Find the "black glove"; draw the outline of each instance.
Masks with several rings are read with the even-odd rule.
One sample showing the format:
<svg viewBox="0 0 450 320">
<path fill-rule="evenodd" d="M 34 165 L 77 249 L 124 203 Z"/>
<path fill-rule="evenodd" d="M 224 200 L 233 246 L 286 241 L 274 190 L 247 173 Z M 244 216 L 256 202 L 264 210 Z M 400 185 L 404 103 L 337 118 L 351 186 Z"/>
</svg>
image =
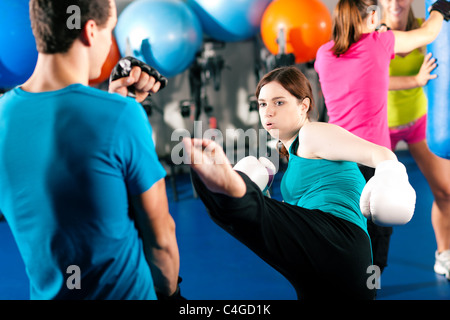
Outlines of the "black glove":
<svg viewBox="0 0 450 320">
<path fill-rule="evenodd" d="M 449 21 L 450 17 L 450 2 L 445 0 L 437 0 L 431 7 L 430 12 L 434 10 L 439 12 L 440 13 L 444 16 L 445 21 Z"/>
<path fill-rule="evenodd" d="M 178 285 L 182 282 L 182 278 L 180 277 L 178 277 L 178 281 L 176 290 L 173 294 L 169 296 L 156 292 L 158 300 L 167 301 L 186 300 L 188 300 L 187 299 L 181 296 L 180 286 Z"/>
<path fill-rule="evenodd" d="M 148 65 L 141 61 L 131 56 L 126 56 L 128 57 L 121 58 L 115 66 L 112 71 L 110 77 L 110 82 L 124 77 L 128 77 L 133 67 L 138 66 L 142 71 L 155 78 L 155 80 L 160 82 L 161 84 L 160 90 L 164 88 L 168 84 L 168 79 L 160 74 L 157 70 Z M 131 86 L 127 88 L 131 93 L 135 94 L 135 87 Z"/>
<path fill-rule="evenodd" d="M 387 28 L 387 30 L 391 30 L 391 28 L 384 23 L 382 23 L 376 28 L 376 32 L 377 31 L 383 27 L 383 26 Z"/>
</svg>

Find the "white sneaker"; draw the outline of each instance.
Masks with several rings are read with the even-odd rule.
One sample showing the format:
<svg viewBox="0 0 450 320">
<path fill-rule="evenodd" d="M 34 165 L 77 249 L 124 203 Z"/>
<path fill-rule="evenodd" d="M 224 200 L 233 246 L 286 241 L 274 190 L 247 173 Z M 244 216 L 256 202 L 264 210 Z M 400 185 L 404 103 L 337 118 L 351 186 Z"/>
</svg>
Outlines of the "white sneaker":
<svg viewBox="0 0 450 320">
<path fill-rule="evenodd" d="M 450 250 L 447 250 L 439 254 L 436 250 L 435 256 L 435 260 L 434 271 L 439 274 L 445 275 L 448 280 L 450 280 Z"/>
</svg>

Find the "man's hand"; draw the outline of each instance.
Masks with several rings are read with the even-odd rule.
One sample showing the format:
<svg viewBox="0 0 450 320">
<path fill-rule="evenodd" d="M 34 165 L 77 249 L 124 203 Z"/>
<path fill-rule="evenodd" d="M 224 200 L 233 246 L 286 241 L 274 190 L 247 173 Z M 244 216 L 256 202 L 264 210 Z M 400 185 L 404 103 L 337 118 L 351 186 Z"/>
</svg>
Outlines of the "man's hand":
<svg viewBox="0 0 450 320">
<path fill-rule="evenodd" d="M 113 92 L 118 93 L 124 96 L 130 95 L 134 96 L 139 103 L 145 100 L 149 94 L 158 92 L 159 90 L 164 88 L 167 84 L 168 80 L 156 70 L 143 62 L 133 57 L 126 57 L 119 60 L 119 61 L 113 69 L 110 78 L 109 92 Z"/>
</svg>

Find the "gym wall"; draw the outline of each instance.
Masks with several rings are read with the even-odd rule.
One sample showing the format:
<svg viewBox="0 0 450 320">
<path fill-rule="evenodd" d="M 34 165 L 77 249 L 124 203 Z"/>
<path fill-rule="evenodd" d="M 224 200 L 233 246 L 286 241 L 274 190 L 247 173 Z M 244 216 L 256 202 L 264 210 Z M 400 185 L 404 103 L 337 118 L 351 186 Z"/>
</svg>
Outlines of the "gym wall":
<svg viewBox="0 0 450 320">
<path fill-rule="evenodd" d="M 257 112 L 249 112 L 249 96 L 253 95 L 257 82 L 257 78 L 254 71 L 255 63 L 254 53 L 255 45 L 253 40 L 226 43 L 224 48 L 216 50 L 216 54 L 220 55 L 224 58 L 226 67 L 222 72 L 220 79 L 220 90 L 215 90 L 212 83 L 206 86 L 206 91 L 210 104 L 213 108 L 212 114 L 217 120 L 217 126 L 224 134 L 226 129 L 240 128 L 246 130 L 250 128 L 261 128 Z M 170 83 L 168 87 L 152 97 L 152 102 L 156 105 L 150 117 L 150 121 L 154 130 L 154 136 L 157 152 L 160 157 L 169 156 L 174 145 L 180 142 L 171 140 L 172 133 L 177 129 L 185 129 L 193 133 L 193 123 L 194 111 L 191 112 L 191 116 L 186 118 L 181 115 L 180 105 L 181 101 L 190 99 L 189 71 L 187 70 L 180 74 L 169 79 Z M 316 73 L 310 66 L 303 64 L 299 66 L 311 82 L 315 96 L 316 104 L 320 113 L 316 116 L 320 119 L 326 119 L 326 115 Z M 424 1 L 415 0 L 413 4 L 414 12 L 418 17 L 425 16 Z M 116 0 L 118 15 L 132 0 Z M 338 0 L 321 0 L 332 13 Z M 203 111 L 201 116 L 203 132 L 208 128 L 208 121 Z M 163 114 L 157 110 L 163 110 Z"/>
</svg>

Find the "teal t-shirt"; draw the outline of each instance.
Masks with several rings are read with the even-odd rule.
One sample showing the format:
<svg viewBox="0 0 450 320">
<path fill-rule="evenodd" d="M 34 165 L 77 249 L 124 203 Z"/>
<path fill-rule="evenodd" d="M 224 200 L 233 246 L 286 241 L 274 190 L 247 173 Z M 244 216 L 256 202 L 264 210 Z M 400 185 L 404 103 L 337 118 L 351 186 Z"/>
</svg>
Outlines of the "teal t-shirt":
<svg viewBox="0 0 450 320">
<path fill-rule="evenodd" d="M 26 92 L 19 88 L 13 89 L 0 98 L 0 207 L 11 229 L 24 262 L 30 282 L 30 299 L 156 299 L 151 272 L 143 253 L 143 245 L 133 220 L 128 213 L 128 194 L 141 194 L 167 174 L 159 162 L 152 139 L 152 130 L 142 106 L 134 100 L 75 83 L 61 90 L 39 93 Z M 75 287 L 79 279 L 80 288 Z"/>
<path fill-rule="evenodd" d="M 289 164 L 281 183 L 281 191 L 284 201 L 290 204 L 299 206 L 308 209 L 318 209 L 353 223 L 360 227 L 367 233 L 367 221 L 360 211 L 359 202 L 361 194 L 366 182 L 356 163 L 344 161 L 333 161 L 322 159 L 309 159 L 300 157 L 295 154 L 298 147 L 298 136 L 289 150 Z"/>
</svg>

